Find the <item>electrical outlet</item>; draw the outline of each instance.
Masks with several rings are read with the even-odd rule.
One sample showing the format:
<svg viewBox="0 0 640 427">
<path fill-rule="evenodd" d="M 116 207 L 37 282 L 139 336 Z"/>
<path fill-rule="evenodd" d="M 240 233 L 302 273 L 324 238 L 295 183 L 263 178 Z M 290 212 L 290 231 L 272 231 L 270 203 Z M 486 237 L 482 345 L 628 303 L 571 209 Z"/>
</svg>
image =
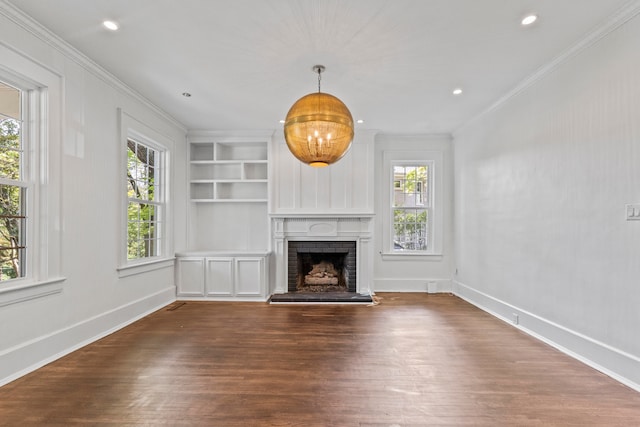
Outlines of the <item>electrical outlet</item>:
<svg viewBox="0 0 640 427">
<path fill-rule="evenodd" d="M 640 220 L 640 204 L 627 204 L 626 207 L 626 219 L 627 221 L 634 220 Z"/>
<path fill-rule="evenodd" d="M 517 313 L 513 313 L 513 322 L 516 326 L 517 325 L 519 324 L 519 315 Z"/>
</svg>

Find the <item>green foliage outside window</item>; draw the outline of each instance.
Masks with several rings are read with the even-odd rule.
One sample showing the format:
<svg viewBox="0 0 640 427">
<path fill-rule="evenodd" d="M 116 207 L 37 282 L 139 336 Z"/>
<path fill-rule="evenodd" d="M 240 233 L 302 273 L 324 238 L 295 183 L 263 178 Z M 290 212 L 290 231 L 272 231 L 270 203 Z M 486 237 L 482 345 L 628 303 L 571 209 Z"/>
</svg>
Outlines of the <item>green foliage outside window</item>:
<svg viewBox="0 0 640 427">
<path fill-rule="evenodd" d="M 156 161 L 158 157 L 158 152 L 144 145 L 132 140 L 127 141 L 127 192 L 128 196 L 127 219 L 127 259 L 135 259 L 158 256 L 158 216 L 159 204 L 156 198 Z"/>
<path fill-rule="evenodd" d="M 394 237 L 393 235 L 394 250 L 399 251 L 405 250 L 418 251 L 423 251 L 427 249 L 428 241 L 428 222 L 429 194 L 428 165 L 412 165 L 410 166 L 394 166 L 394 178 L 393 223 Z"/>
<path fill-rule="evenodd" d="M 16 120 L 0 116 L 0 178 L 4 179 L 4 183 L 0 185 L 0 281 L 17 278 L 23 276 L 24 242 L 24 227 L 25 219 L 23 209 L 26 189 L 18 185 L 12 185 L 11 180 L 18 184 L 21 177 L 20 169 L 21 159 L 20 122 Z"/>
</svg>

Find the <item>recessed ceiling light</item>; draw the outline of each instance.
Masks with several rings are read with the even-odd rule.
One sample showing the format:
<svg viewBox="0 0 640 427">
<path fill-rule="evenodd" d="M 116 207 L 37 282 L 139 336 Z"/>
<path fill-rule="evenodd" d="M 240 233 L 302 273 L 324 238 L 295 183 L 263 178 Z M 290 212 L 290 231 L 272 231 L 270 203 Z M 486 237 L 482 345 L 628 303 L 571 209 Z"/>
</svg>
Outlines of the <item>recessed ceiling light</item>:
<svg viewBox="0 0 640 427">
<path fill-rule="evenodd" d="M 463 92 L 461 88 L 457 88 L 452 91 L 452 93 L 455 95 L 459 95 L 463 93 L 461 92 Z"/>
<path fill-rule="evenodd" d="M 533 14 L 527 16 L 522 19 L 521 24 L 525 26 L 533 24 L 537 19 L 538 18 L 537 15 Z"/>
<path fill-rule="evenodd" d="M 359 118 L 356 122 L 359 124 L 363 124 L 364 122 L 364 120 L 360 119 Z"/>
<path fill-rule="evenodd" d="M 106 19 L 103 23 L 104 27 L 112 31 L 114 31 L 118 30 L 119 27 L 117 23 L 113 21 L 107 20 Z"/>
</svg>

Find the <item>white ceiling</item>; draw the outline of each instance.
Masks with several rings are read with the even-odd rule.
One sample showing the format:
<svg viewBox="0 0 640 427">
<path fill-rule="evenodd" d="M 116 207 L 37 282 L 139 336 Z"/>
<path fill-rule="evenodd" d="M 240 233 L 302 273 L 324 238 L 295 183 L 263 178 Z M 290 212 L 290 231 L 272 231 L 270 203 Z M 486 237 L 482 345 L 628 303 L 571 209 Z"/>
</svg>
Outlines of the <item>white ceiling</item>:
<svg viewBox="0 0 640 427">
<path fill-rule="evenodd" d="M 277 129 L 292 104 L 303 95 L 317 90 L 317 76 L 310 70 L 314 64 L 324 64 L 327 69 L 322 78 L 322 91 L 340 97 L 356 119 L 366 120 L 360 127 L 392 133 L 449 133 L 483 111 L 533 73 L 578 42 L 630 2 L 624 0 L 54 0 L 10 0 L 15 5 L 192 130 L 254 130 Z M 541 18 L 531 27 L 520 26 L 521 18 L 532 11 Z M 121 30 L 111 33 L 100 25 L 105 18 L 119 22 Z M 463 87 L 464 94 L 456 97 L 450 93 L 456 87 Z M 193 94 L 189 99 L 182 96 L 183 91 Z"/>
</svg>

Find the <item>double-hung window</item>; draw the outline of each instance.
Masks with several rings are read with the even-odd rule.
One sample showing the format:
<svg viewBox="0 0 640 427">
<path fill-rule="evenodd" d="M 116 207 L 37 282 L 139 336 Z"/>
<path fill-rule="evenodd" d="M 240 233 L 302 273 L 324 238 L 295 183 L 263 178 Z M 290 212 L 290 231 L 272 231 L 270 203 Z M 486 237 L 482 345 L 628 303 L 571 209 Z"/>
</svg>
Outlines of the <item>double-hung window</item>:
<svg viewBox="0 0 640 427">
<path fill-rule="evenodd" d="M 386 214 L 381 220 L 382 227 L 382 256 L 391 259 L 421 259 L 418 257 L 429 257 L 432 261 L 443 254 L 443 222 L 445 202 L 443 187 L 444 177 L 444 150 L 448 147 L 438 141 L 424 141 L 420 139 L 409 139 L 402 141 L 407 149 L 397 149 L 397 137 L 381 140 L 383 166 L 386 173 L 380 175 L 380 185 L 388 188 L 380 197 L 380 210 Z M 438 149 L 423 149 L 424 144 L 429 144 Z"/>
<path fill-rule="evenodd" d="M 26 275 L 27 259 L 27 195 L 30 185 L 26 168 L 28 164 L 25 149 L 25 137 L 26 131 L 24 122 L 26 96 L 23 91 L 8 84 L 0 81 L 0 282 L 21 278 Z"/>
<path fill-rule="evenodd" d="M 393 252 L 401 252 L 408 251 L 425 252 L 431 247 L 432 221 L 432 178 L 433 162 L 414 162 L 408 163 L 402 162 L 393 164 L 393 192 L 391 209 L 392 213 L 392 232 Z"/>
<path fill-rule="evenodd" d="M 127 188 L 127 260 L 131 261 L 149 259 L 163 255 L 164 244 L 163 239 L 165 210 L 164 191 L 164 155 L 163 151 L 149 143 L 144 142 L 136 138 L 127 138 L 127 168 L 126 172 Z"/>
<path fill-rule="evenodd" d="M 143 123 L 119 108 L 121 161 L 118 165 L 118 172 L 121 178 L 121 240 L 117 270 L 120 277 L 124 277 L 159 269 L 173 267 L 173 260 L 171 232 L 169 228 L 171 211 L 169 204 L 170 150 L 174 145 L 172 140 L 159 131 Z"/>
<path fill-rule="evenodd" d="M 61 198 L 62 84 L 62 78 L 0 43 L 0 57 L 2 61 L 0 68 L 0 307 L 61 292 L 65 279 L 61 274 L 61 241 L 62 225 L 60 204 Z"/>
</svg>

